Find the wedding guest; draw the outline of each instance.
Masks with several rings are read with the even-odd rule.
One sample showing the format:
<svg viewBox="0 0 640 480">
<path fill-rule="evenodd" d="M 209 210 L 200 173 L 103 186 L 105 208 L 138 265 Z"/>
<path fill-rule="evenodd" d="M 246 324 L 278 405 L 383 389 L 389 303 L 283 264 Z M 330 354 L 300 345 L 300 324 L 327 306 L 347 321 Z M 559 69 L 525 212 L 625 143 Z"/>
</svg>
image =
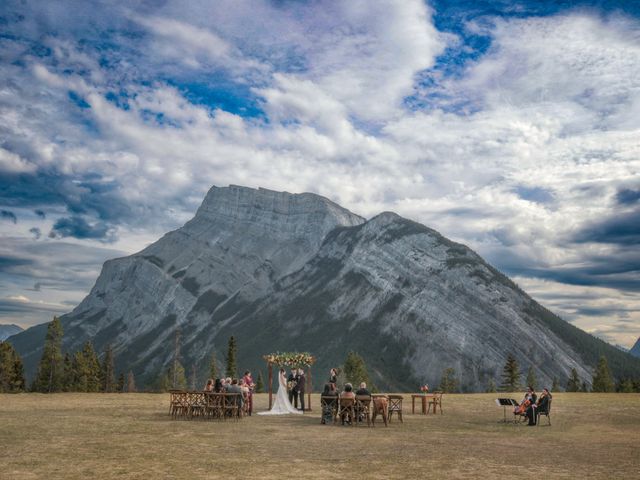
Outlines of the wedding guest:
<svg viewBox="0 0 640 480">
<path fill-rule="evenodd" d="M 334 383 L 329 382 L 325 384 L 321 397 L 322 417 L 321 424 L 330 424 L 333 420 L 333 413 L 336 406 L 338 393 L 337 392 Z"/>
<path fill-rule="evenodd" d="M 355 394 L 354 394 L 352 385 L 349 383 L 344 384 L 344 391 L 340 395 L 340 399 L 355 399 Z M 350 425 L 355 419 L 351 417 L 351 413 L 343 412 L 341 418 L 342 425 L 348 424 Z"/>
<path fill-rule="evenodd" d="M 329 383 L 334 383 L 332 384 L 337 385 L 337 371 L 335 368 L 331 368 L 330 371 Z"/>
<path fill-rule="evenodd" d="M 215 381 L 213 391 L 216 393 L 222 393 L 224 388 L 223 389 L 223 384 L 221 380 L 222 379 L 217 378 Z"/>
<path fill-rule="evenodd" d="M 255 385 L 252 378 L 251 372 L 247 370 L 244 374 L 243 380 L 248 389 L 247 399 L 248 401 L 248 405 L 247 410 L 250 417 L 252 413 L 252 408 L 253 392 Z"/>
<path fill-rule="evenodd" d="M 244 402 L 242 389 L 239 385 L 238 379 L 226 379 L 231 381 L 227 384 L 226 389 L 226 393 L 239 394 L 237 398 L 237 404 L 240 409 L 242 409 Z"/>
<path fill-rule="evenodd" d="M 340 396 L 342 397 L 340 398 L 355 398 L 355 395 L 353 391 L 353 387 L 351 383 L 347 383 L 344 385 L 344 389 Z"/>
<path fill-rule="evenodd" d="M 207 392 L 212 392 L 214 388 L 214 383 L 213 379 L 209 379 L 207 382 L 206 386 L 205 384 L 204 391 Z"/>
<path fill-rule="evenodd" d="M 365 382 L 363 382 L 360 384 L 360 388 L 355 392 L 356 395 L 363 396 L 371 396 L 371 393 L 367 390 L 367 386 Z"/>
</svg>

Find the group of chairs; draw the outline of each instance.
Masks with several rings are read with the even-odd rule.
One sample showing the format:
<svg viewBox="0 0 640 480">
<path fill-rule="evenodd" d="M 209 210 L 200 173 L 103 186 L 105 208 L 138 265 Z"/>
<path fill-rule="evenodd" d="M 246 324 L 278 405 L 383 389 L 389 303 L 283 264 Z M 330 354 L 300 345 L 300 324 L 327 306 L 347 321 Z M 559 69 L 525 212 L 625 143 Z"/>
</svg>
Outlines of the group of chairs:
<svg viewBox="0 0 640 480">
<path fill-rule="evenodd" d="M 198 391 L 170 390 L 170 408 L 169 413 L 173 419 L 191 419 L 195 418 L 224 420 L 231 419 L 239 420 L 246 414 L 245 410 L 248 405 L 246 401 L 243 402 L 242 395 L 238 393 L 219 393 Z"/>
<path fill-rule="evenodd" d="M 386 426 L 390 423 L 394 412 L 399 420 L 403 423 L 402 412 L 403 395 L 382 395 L 378 394 L 369 396 L 357 395 L 355 397 L 333 396 L 321 396 L 322 419 L 321 422 L 326 424 L 328 420 L 336 424 L 339 420 L 342 425 L 347 424 L 354 426 L 367 422 L 367 426 L 375 426 L 375 421 L 379 415 Z"/>
</svg>

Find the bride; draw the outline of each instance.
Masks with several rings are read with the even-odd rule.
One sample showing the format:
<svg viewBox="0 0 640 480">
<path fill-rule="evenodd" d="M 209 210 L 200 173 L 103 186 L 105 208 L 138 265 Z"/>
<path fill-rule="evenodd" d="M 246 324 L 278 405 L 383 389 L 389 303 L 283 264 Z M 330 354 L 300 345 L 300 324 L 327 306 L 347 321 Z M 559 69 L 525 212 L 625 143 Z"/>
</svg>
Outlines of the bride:
<svg viewBox="0 0 640 480">
<path fill-rule="evenodd" d="M 285 371 L 282 367 L 279 372 L 279 387 L 276 395 L 276 399 L 270 411 L 259 412 L 258 415 L 271 415 L 294 414 L 302 414 L 303 412 L 294 408 L 288 398 L 287 391 L 287 385 Z"/>
</svg>

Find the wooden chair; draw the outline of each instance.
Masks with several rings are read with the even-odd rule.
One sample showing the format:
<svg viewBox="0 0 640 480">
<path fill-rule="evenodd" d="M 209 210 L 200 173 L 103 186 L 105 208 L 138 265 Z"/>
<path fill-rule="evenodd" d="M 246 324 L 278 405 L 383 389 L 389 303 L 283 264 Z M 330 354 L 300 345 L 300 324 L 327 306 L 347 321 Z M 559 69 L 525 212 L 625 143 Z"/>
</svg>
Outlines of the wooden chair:
<svg viewBox="0 0 640 480">
<path fill-rule="evenodd" d="M 188 392 L 189 404 L 189 412 L 188 414 L 189 418 L 198 417 L 204 417 L 205 412 L 206 404 L 205 392 L 194 391 L 192 392 Z"/>
<path fill-rule="evenodd" d="M 394 412 L 396 413 L 402 424 L 403 422 L 402 411 L 403 395 L 393 395 L 391 393 L 388 397 L 389 401 L 388 412 L 388 419 L 390 423 Z"/>
<path fill-rule="evenodd" d="M 355 412 L 356 424 L 362 422 L 366 419 L 367 425 L 371 427 L 371 396 L 365 395 L 356 395 L 355 402 Z"/>
<path fill-rule="evenodd" d="M 441 391 L 436 391 L 433 396 L 429 400 L 427 410 L 428 413 L 431 408 L 433 405 L 433 413 L 435 414 L 438 406 L 440 407 L 440 411 L 441 415 L 443 414 L 442 409 L 442 400 L 443 392 Z"/>
<path fill-rule="evenodd" d="M 223 411 L 224 419 L 231 418 L 239 420 L 241 413 L 241 394 L 235 393 L 224 393 L 223 396 Z"/>
<path fill-rule="evenodd" d="M 551 426 L 550 415 L 551 405 L 552 401 L 552 397 L 550 395 L 549 398 L 546 411 L 537 411 L 540 409 L 536 409 L 536 425 L 540 426 L 540 417 L 541 415 L 545 415 L 547 417 L 548 421 L 548 426 Z"/>
<path fill-rule="evenodd" d="M 219 393 L 209 392 L 205 392 L 205 418 L 210 419 L 215 418 L 220 420 L 224 417 L 223 400 L 223 395 Z"/>
<path fill-rule="evenodd" d="M 338 409 L 336 417 L 334 423 L 340 418 L 342 424 L 345 425 L 345 418 L 348 417 L 350 422 L 352 426 L 355 426 L 355 398 L 344 398 L 340 396 L 338 399 Z"/>
<path fill-rule="evenodd" d="M 379 414 L 382 418 L 385 426 L 388 426 L 388 414 L 389 416 L 388 407 L 389 401 L 387 395 L 374 394 L 372 397 L 373 403 L 372 426 L 375 426 L 375 420 Z"/>
<path fill-rule="evenodd" d="M 338 405 L 338 396 L 321 396 L 320 402 L 321 408 L 321 424 L 326 424 L 330 417 L 331 422 L 335 423 L 337 417 Z"/>
<path fill-rule="evenodd" d="M 173 418 L 175 419 L 179 417 L 186 418 L 188 417 L 190 409 L 190 404 L 188 392 L 180 390 L 171 390 L 171 401 L 170 412 Z"/>
</svg>

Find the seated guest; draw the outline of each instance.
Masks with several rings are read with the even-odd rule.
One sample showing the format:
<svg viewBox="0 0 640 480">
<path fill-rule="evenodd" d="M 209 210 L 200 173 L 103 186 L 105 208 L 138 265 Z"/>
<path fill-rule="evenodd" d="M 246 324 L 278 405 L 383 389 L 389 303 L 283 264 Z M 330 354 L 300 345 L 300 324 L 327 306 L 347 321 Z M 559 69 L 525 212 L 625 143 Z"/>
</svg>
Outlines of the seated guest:
<svg viewBox="0 0 640 480">
<path fill-rule="evenodd" d="M 207 392 L 212 392 L 214 387 L 214 383 L 213 379 L 209 379 L 207 382 L 207 383 L 204 388 L 204 391 Z"/>
<path fill-rule="evenodd" d="M 355 392 L 356 395 L 361 396 L 371 396 L 370 392 L 367 390 L 367 386 L 365 382 L 363 382 L 360 384 L 360 388 Z"/>
<path fill-rule="evenodd" d="M 355 394 L 354 394 L 352 385 L 350 383 L 346 383 L 344 387 L 344 391 L 340 394 L 341 398 L 355 398 Z"/>
<path fill-rule="evenodd" d="M 236 401 L 239 408 L 242 409 L 244 402 L 243 393 L 241 388 L 238 383 L 238 380 L 234 378 L 235 379 L 226 379 L 231 381 L 226 387 L 226 393 L 235 394 L 239 394 Z"/>
<path fill-rule="evenodd" d="M 224 389 L 223 386 L 221 379 L 217 378 L 215 381 L 213 391 L 216 393 L 222 393 Z"/>
<path fill-rule="evenodd" d="M 328 424 L 332 422 L 333 418 L 333 411 L 336 406 L 337 398 L 338 394 L 335 388 L 335 384 L 330 382 L 330 383 L 325 384 L 324 389 L 322 393 L 321 399 L 322 413 L 322 417 L 321 424 Z"/>
<path fill-rule="evenodd" d="M 340 399 L 355 399 L 355 394 L 354 394 L 352 385 L 349 383 L 344 384 L 344 391 L 340 395 Z M 350 424 L 355 419 L 351 418 L 351 414 L 347 412 L 343 412 L 342 415 L 341 421 L 344 426 L 345 423 Z"/>
</svg>

